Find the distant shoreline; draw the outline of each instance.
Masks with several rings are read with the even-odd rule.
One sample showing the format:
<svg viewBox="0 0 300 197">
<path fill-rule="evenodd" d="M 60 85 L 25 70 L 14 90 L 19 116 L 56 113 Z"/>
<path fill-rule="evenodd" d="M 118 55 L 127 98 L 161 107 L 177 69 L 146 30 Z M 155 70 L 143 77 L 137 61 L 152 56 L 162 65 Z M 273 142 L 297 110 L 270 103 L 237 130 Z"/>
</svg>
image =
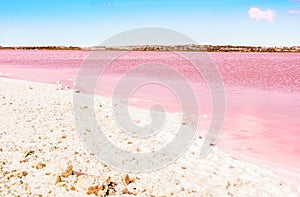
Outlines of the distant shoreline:
<svg viewBox="0 0 300 197">
<path fill-rule="evenodd" d="M 97 51 L 170 51 L 193 52 L 259 52 L 280 53 L 284 52 L 295 53 L 300 53 L 300 46 L 286 47 L 268 47 L 256 46 L 258 47 L 250 46 L 243 46 L 221 45 L 214 46 L 212 45 L 175 45 L 171 46 L 153 45 L 145 45 L 143 46 L 119 46 L 113 47 L 97 46 L 89 47 L 57 46 L 30 46 L 8 47 L 1 47 L 0 45 L 0 50 L 74 50 Z"/>
</svg>

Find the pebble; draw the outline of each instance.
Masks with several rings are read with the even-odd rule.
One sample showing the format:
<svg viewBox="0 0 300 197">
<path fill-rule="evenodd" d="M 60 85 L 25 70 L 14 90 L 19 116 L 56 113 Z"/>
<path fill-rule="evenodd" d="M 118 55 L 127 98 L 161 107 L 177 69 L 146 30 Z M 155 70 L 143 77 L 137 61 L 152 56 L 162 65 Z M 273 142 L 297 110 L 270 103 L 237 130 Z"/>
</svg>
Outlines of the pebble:
<svg viewBox="0 0 300 197">
<path fill-rule="evenodd" d="M 70 177 L 68 176 L 72 175 L 73 170 L 73 166 L 72 163 L 68 163 L 62 168 L 61 175 L 60 173 L 61 177 Z"/>
<path fill-rule="evenodd" d="M 125 186 L 129 185 L 129 184 L 134 182 L 136 180 L 132 178 L 129 178 L 131 177 L 127 174 L 122 177 L 122 181 Z"/>
<path fill-rule="evenodd" d="M 49 177 L 49 179 L 48 183 L 54 185 L 55 185 L 60 182 L 62 181 L 60 175 L 55 174 L 51 174 Z"/>
<path fill-rule="evenodd" d="M 35 167 L 37 169 L 42 169 L 47 166 L 45 165 L 47 164 L 45 164 L 41 162 L 40 162 L 36 164 Z"/>
</svg>

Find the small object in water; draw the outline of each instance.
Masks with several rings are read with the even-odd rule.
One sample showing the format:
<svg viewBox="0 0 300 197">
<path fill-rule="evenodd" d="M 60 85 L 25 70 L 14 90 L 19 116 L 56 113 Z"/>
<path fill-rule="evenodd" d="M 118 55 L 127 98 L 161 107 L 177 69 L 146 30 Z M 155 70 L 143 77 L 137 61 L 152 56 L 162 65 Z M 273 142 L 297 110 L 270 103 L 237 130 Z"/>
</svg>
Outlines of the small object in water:
<svg viewBox="0 0 300 197">
<path fill-rule="evenodd" d="M 4 72 L 0 72 L 0 76 L 7 77 L 11 74 Z"/>
</svg>

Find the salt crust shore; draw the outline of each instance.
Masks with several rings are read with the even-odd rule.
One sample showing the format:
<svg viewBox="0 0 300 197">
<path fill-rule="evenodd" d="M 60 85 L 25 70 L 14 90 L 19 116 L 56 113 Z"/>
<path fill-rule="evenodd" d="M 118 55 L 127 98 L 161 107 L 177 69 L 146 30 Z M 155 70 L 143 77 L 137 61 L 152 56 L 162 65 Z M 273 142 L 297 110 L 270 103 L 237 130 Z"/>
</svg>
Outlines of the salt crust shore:
<svg viewBox="0 0 300 197">
<path fill-rule="evenodd" d="M 174 163 L 162 169 L 148 173 L 136 174 L 121 173 L 108 167 L 97 160 L 95 156 L 87 151 L 77 135 L 73 112 L 73 90 L 67 91 L 57 90 L 57 85 L 43 84 L 7 79 L 0 79 L 0 111 L 1 115 L 0 122 L 0 196 L 104 196 L 108 195 L 121 196 L 300 196 L 300 189 L 297 184 L 261 167 L 233 159 L 228 155 L 214 147 L 211 153 L 202 160 L 197 154 L 203 141 L 197 137 L 186 153 Z M 129 150 L 138 152 L 143 151 L 149 151 L 159 148 L 160 143 L 172 138 L 172 132 L 159 135 L 140 146 L 139 142 L 121 133 L 117 126 L 113 124 L 109 99 L 97 96 L 95 108 L 97 119 L 105 128 L 109 137 L 120 146 Z M 143 110 L 132 108 L 133 115 L 138 124 L 145 124 L 148 120 Z M 178 125 L 178 114 L 168 114 L 168 120 L 172 120 L 165 127 L 165 131 L 175 130 Z M 83 110 L 89 106 L 81 106 Z"/>
</svg>

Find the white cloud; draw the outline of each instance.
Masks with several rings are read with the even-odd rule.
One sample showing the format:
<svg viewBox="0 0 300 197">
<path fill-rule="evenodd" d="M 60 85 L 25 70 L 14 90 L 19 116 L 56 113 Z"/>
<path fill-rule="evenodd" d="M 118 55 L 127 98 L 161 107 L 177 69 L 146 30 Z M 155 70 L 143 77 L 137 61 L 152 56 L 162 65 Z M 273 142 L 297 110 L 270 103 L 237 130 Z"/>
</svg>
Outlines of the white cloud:
<svg viewBox="0 0 300 197">
<path fill-rule="evenodd" d="M 249 17 L 255 20 L 268 20 L 266 21 L 272 22 L 274 20 L 275 16 L 275 11 L 271 9 L 262 10 L 262 9 L 255 7 L 251 7 L 248 11 Z"/>
<path fill-rule="evenodd" d="M 293 15 L 295 15 L 300 14 L 300 8 L 296 8 L 298 9 L 292 9 L 288 10 L 288 14 Z"/>
</svg>

